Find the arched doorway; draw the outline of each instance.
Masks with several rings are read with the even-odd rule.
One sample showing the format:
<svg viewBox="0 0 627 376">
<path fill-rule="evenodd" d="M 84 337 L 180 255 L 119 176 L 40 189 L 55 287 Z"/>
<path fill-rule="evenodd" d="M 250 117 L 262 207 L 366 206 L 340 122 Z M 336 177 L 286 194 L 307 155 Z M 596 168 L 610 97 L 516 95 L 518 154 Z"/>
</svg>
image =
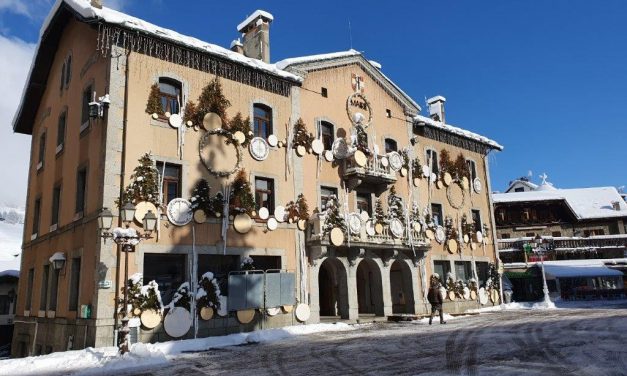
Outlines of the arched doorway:
<svg viewBox="0 0 627 376">
<path fill-rule="evenodd" d="M 382 287 L 381 274 L 378 265 L 372 260 L 364 259 L 358 264 L 356 275 L 359 314 L 372 314 L 378 316 L 384 316 L 383 307 Z"/>
<path fill-rule="evenodd" d="M 410 268 L 408 264 L 400 259 L 393 262 L 390 268 L 390 286 L 392 301 L 392 307 L 393 313 L 415 313 L 413 294 L 412 276 Z"/>
<path fill-rule="evenodd" d="M 339 260 L 332 258 L 328 258 L 322 262 L 319 269 L 318 282 L 319 304 L 321 317 L 340 317 L 344 319 L 348 319 L 348 300 L 347 277 L 346 271 L 343 264 Z"/>
</svg>

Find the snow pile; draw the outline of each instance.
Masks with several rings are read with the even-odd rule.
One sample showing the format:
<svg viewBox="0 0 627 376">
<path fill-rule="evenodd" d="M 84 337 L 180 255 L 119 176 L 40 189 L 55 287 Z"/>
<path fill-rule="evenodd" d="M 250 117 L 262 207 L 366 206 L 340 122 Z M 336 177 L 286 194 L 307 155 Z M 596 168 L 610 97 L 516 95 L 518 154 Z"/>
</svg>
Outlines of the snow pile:
<svg viewBox="0 0 627 376">
<path fill-rule="evenodd" d="M 453 316 L 449 314 L 445 313 L 444 312 L 443 318 L 444 316 L 444 321 L 456 320 L 462 318 L 469 316 L 470 315 L 459 315 Z M 419 320 L 412 321 L 412 323 L 417 324 L 429 324 L 429 317 L 425 317 Z M 439 316 L 437 313 L 433 318 L 433 324 L 439 324 Z"/>
<path fill-rule="evenodd" d="M 239 333 L 226 336 L 174 341 L 152 344 L 137 343 L 131 346 L 130 352 L 122 356 L 118 355 L 116 347 L 96 348 L 89 348 L 82 350 L 55 353 L 43 356 L 14 359 L 0 361 L 0 367 L 2 374 L 11 375 L 39 375 L 52 372 L 67 374 L 95 374 L 110 375 L 118 371 L 126 371 L 164 365 L 177 355 L 186 352 L 192 352 L 205 351 L 210 349 L 252 343 L 270 342 L 297 336 L 323 332 L 356 330 L 353 326 L 342 323 L 335 324 L 322 324 L 304 325 L 265 330 L 249 333 Z"/>
<path fill-rule="evenodd" d="M 546 302 L 542 301 L 540 302 L 514 302 L 506 304 L 485 307 L 477 309 L 468 310 L 467 313 L 478 313 L 497 312 L 505 310 L 548 310 L 557 309 L 556 305 L 550 301 Z"/>
<path fill-rule="evenodd" d="M 125 228 L 117 227 L 112 230 L 113 239 L 114 241 L 117 239 L 122 238 L 126 238 L 128 243 L 132 245 L 136 245 L 139 244 L 139 240 L 137 232 L 134 228 Z"/>
</svg>

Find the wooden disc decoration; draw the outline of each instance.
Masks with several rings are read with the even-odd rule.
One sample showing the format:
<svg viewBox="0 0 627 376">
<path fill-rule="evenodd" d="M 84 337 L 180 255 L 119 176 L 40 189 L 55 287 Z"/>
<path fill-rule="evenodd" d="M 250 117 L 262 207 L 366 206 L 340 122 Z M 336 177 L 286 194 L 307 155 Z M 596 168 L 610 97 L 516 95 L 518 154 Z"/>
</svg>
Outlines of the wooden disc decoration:
<svg viewBox="0 0 627 376">
<path fill-rule="evenodd" d="M 306 230 L 307 222 L 305 219 L 299 219 L 297 222 L 297 226 L 299 230 L 304 231 Z"/>
<path fill-rule="evenodd" d="M 425 178 L 430 176 L 431 174 L 431 172 L 428 166 L 427 165 L 423 165 L 422 168 L 422 173 Z"/>
<path fill-rule="evenodd" d="M 165 117 L 168 118 L 171 116 L 171 113 L 166 111 L 164 114 Z"/>
<path fill-rule="evenodd" d="M 246 138 L 245 134 L 244 133 L 240 131 L 237 131 L 233 133 L 233 138 L 238 144 L 242 144 L 245 142 Z"/>
<path fill-rule="evenodd" d="M 415 187 L 419 187 L 420 183 L 420 178 L 416 177 L 414 178 L 413 179 L 413 184 Z"/>
<path fill-rule="evenodd" d="M 160 114 L 154 113 L 151 115 L 154 120 L 155 120 L 159 119 L 159 115 Z"/>
<path fill-rule="evenodd" d="M 439 243 L 443 243 L 445 240 L 446 236 L 444 228 L 442 226 L 438 226 L 435 231 L 435 238 Z"/>
<path fill-rule="evenodd" d="M 277 315 L 281 312 L 281 308 L 279 307 L 272 307 L 266 309 L 266 313 L 267 315 L 272 317 Z"/>
<path fill-rule="evenodd" d="M 448 240 L 447 241 L 447 248 L 449 253 L 454 254 L 458 251 L 458 244 L 456 240 L 454 239 L 450 239 Z"/>
<path fill-rule="evenodd" d="M 448 295 L 449 300 L 454 301 L 456 300 L 456 296 L 454 291 L 449 291 L 447 295 Z"/>
<path fill-rule="evenodd" d="M 278 144 L 278 139 L 276 135 L 272 134 L 268 136 L 267 141 L 270 147 L 276 147 Z"/>
<path fill-rule="evenodd" d="M 469 182 L 467 177 L 464 176 L 461 180 L 460 184 L 464 190 L 468 190 L 469 186 Z"/>
<path fill-rule="evenodd" d="M 286 313 L 290 313 L 294 310 L 294 306 L 292 305 L 285 305 L 281 306 L 282 310 Z"/>
<path fill-rule="evenodd" d="M 471 246 L 471 250 L 473 250 L 473 251 L 477 249 L 477 244 L 473 242 L 470 246 Z"/>
<path fill-rule="evenodd" d="M 202 224 L 206 222 L 207 218 L 205 211 L 201 209 L 197 209 L 199 210 L 195 210 L 193 216 L 194 221 L 199 224 Z"/>
<path fill-rule="evenodd" d="M 332 162 L 334 159 L 334 155 L 332 151 L 328 150 L 327 149 L 324 153 L 324 157 L 328 162 Z"/>
<path fill-rule="evenodd" d="M 449 186 L 452 182 L 452 177 L 450 173 L 446 172 L 443 177 L 443 181 L 446 186 Z"/>
<path fill-rule="evenodd" d="M 365 225 L 367 235 L 372 236 L 374 236 L 376 232 L 375 231 L 375 227 L 372 221 L 370 220 L 369 219 L 366 223 L 366 227 Z"/>
<path fill-rule="evenodd" d="M 132 312 L 133 316 L 140 316 L 142 312 L 140 308 L 138 307 L 134 307 L 136 308 L 133 308 Z"/>
<path fill-rule="evenodd" d="M 341 229 L 336 227 L 331 230 L 330 235 L 330 240 L 332 245 L 337 246 L 341 246 L 344 242 L 344 234 Z"/>
<path fill-rule="evenodd" d="M 285 209 L 283 206 L 277 206 L 275 207 L 274 216 L 278 222 L 284 222 L 286 218 L 286 214 Z"/>
<path fill-rule="evenodd" d="M 243 213 L 235 216 L 233 224 L 235 231 L 236 231 L 241 234 L 245 234 L 251 230 L 253 221 L 249 215 L 245 213 Z"/>
<path fill-rule="evenodd" d="M 265 220 L 269 218 L 269 211 L 266 207 L 262 207 L 259 209 L 258 216 L 259 218 L 263 220 Z"/>
<path fill-rule="evenodd" d="M 143 219 L 149 210 L 156 215 L 157 213 L 157 209 L 155 205 L 150 202 L 144 201 L 137 203 L 134 218 L 139 224 L 143 224 Z"/>
<path fill-rule="evenodd" d="M 499 291 L 495 289 L 492 289 L 490 293 L 490 301 L 495 304 L 498 304 L 499 302 Z"/>
<path fill-rule="evenodd" d="M 378 235 L 382 234 L 384 229 L 382 224 L 381 223 L 377 223 L 374 225 L 375 233 Z"/>
<path fill-rule="evenodd" d="M 358 150 L 356 152 L 355 150 L 354 157 L 355 163 L 360 167 L 365 167 L 367 163 L 367 158 L 365 154 L 362 151 Z"/>
<path fill-rule="evenodd" d="M 310 309 L 308 305 L 300 303 L 296 306 L 295 315 L 298 321 L 303 322 L 307 321 L 310 317 Z"/>
<path fill-rule="evenodd" d="M 253 309 L 248 309 L 246 310 L 240 310 L 236 312 L 237 320 L 242 324 L 247 324 L 251 322 L 254 318 L 255 314 L 255 310 Z"/>
<path fill-rule="evenodd" d="M 466 287 L 464 287 L 463 298 L 466 300 L 470 299 L 471 295 L 470 293 L 471 291 Z"/>
<path fill-rule="evenodd" d="M 150 309 L 143 311 L 140 316 L 140 319 L 143 326 L 148 329 L 152 329 L 156 327 L 160 324 L 162 319 L 161 316 L 158 311 L 152 310 L 153 309 Z"/>
<path fill-rule="evenodd" d="M 415 222 L 414 221 L 413 226 L 414 231 L 419 233 L 421 231 L 422 227 L 422 226 L 419 222 Z"/>
<path fill-rule="evenodd" d="M 487 304 L 489 299 L 488 294 L 484 288 L 482 287 L 481 287 L 478 292 L 479 301 L 481 305 L 483 305 Z"/>
<path fill-rule="evenodd" d="M 215 129 L 222 128 L 222 120 L 218 114 L 216 113 L 211 112 L 204 115 L 203 120 L 203 126 L 207 131 Z"/>
<path fill-rule="evenodd" d="M 408 172 L 406 168 L 404 167 L 403 166 L 400 170 L 400 174 L 403 178 L 404 177 L 406 176 Z"/>
<path fill-rule="evenodd" d="M 389 161 L 387 157 L 383 156 L 379 159 L 381 160 L 381 164 L 382 166 L 387 168 L 389 165 Z"/>
<path fill-rule="evenodd" d="M 473 181 L 473 189 L 475 192 L 476 193 L 480 193 L 482 190 L 482 184 L 480 179 L 479 178 L 475 178 Z"/>
<path fill-rule="evenodd" d="M 390 226 L 390 231 L 394 237 L 398 238 L 402 237 L 402 236 L 404 232 L 404 228 L 402 222 L 397 218 L 395 218 L 390 221 L 389 228 Z"/>
<path fill-rule="evenodd" d="M 213 175 L 220 178 L 227 177 L 239 170 L 241 162 L 241 147 L 233 139 L 232 135 L 227 131 L 218 128 L 207 131 L 200 139 L 199 144 L 199 156 L 206 169 Z M 225 139 L 230 141 L 230 144 L 226 146 Z"/>
<path fill-rule="evenodd" d="M 179 128 L 183 123 L 182 117 L 178 114 L 173 114 L 169 117 L 168 121 L 170 126 L 174 128 Z"/>
<path fill-rule="evenodd" d="M 296 148 L 296 154 L 301 157 L 305 155 L 306 153 L 306 148 L 302 145 L 298 145 Z"/>
<path fill-rule="evenodd" d="M 278 225 L 278 223 L 276 219 L 274 218 L 269 218 L 267 221 L 267 229 L 271 231 L 273 231 L 277 229 Z"/>
<path fill-rule="evenodd" d="M 458 184 L 452 184 L 447 187 L 446 195 L 447 193 L 447 198 L 450 204 L 454 209 L 458 209 L 462 208 L 465 202 L 466 194 L 463 188 Z"/>
<path fill-rule="evenodd" d="M 464 243 L 468 243 L 470 239 L 469 235 L 467 234 L 466 233 L 463 237 Z"/>
<path fill-rule="evenodd" d="M 477 300 L 477 294 L 475 290 L 471 290 L 470 293 L 470 299 L 473 300 Z"/>
<path fill-rule="evenodd" d="M 200 317 L 204 320 L 209 320 L 213 318 L 214 314 L 214 309 L 211 307 L 202 307 L 200 311 Z"/>
<path fill-rule="evenodd" d="M 190 313 L 185 308 L 179 307 L 175 307 L 169 311 L 164 320 L 164 329 L 169 336 L 175 338 L 181 337 L 185 335 L 189 330 L 192 323 L 192 319 Z"/>
<path fill-rule="evenodd" d="M 484 239 L 483 238 L 483 233 L 481 231 L 477 231 L 475 235 L 475 238 L 478 243 L 482 243 Z"/>
<path fill-rule="evenodd" d="M 425 236 L 429 239 L 431 240 L 435 239 L 435 234 L 433 230 L 429 229 L 428 228 L 425 232 Z"/>
<path fill-rule="evenodd" d="M 359 214 L 362 221 L 363 222 L 369 221 L 370 217 L 367 211 L 361 211 L 361 213 Z"/>
<path fill-rule="evenodd" d="M 311 147 L 313 152 L 317 155 L 319 155 L 323 153 L 324 151 L 324 145 L 321 139 L 316 139 L 312 141 L 312 143 Z"/>
<path fill-rule="evenodd" d="M 443 188 L 443 185 L 441 180 L 437 180 L 436 182 L 436 186 L 438 190 L 439 189 Z"/>
</svg>

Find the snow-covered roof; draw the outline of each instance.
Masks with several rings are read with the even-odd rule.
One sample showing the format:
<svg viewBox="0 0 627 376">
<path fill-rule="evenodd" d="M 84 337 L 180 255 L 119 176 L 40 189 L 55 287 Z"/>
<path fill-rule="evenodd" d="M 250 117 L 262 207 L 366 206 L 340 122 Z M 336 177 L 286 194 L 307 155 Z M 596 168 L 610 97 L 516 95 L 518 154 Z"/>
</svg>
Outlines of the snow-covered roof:
<svg viewBox="0 0 627 376">
<path fill-rule="evenodd" d="M 506 190 L 505 192 L 509 192 L 514 189 L 516 185 L 523 185 L 529 188 L 531 189 L 529 190 L 534 190 L 538 188 L 538 185 L 527 180 L 523 180 L 522 178 L 520 179 L 516 179 L 512 181 L 511 181 L 509 186 Z"/>
<path fill-rule="evenodd" d="M 160 27 L 146 21 L 106 7 L 99 9 L 92 6 L 89 0 L 57 0 L 51 11 L 48 15 L 40 32 L 40 36 L 44 34 L 56 12 L 63 3 L 67 4 L 70 8 L 86 20 L 101 20 L 110 24 L 115 24 L 130 29 L 149 34 L 160 39 L 165 39 L 192 48 L 201 50 L 210 54 L 219 56 L 248 66 L 289 80 L 300 82 L 302 79 L 298 76 L 280 69 L 274 64 L 269 64 L 257 59 L 247 57 L 243 55 L 217 45 L 206 42 L 193 37 L 183 35 L 172 30 Z M 272 15 L 266 12 L 258 10 L 248 18 L 259 15 L 271 19 Z"/>
<path fill-rule="evenodd" d="M 280 69 L 284 69 L 292 65 L 321 61 L 334 59 L 344 57 L 356 56 L 363 55 L 359 51 L 352 49 L 348 49 L 350 50 L 331 53 L 320 54 L 297 57 L 289 58 L 276 62 L 276 66 Z"/>
<path fill-rule="evenodd" d="M 239 24 L 237 26 L 237 31 L 240 32 L 254 20 L 259 17 L 268 21 L 273 21 L 273 15 L 266 11 L 262 10 L 257 10 L 254 12 L 243 21 Z"/>
<path fill-rule="evenodd" d="M 592 188 L 564 189 L 560 189 L 537 191 L 502 193 L 496 193 L 492 195 L 494 204 L 503 203 L 532 202 L 564 200 L 579 220 L 604 218 L 627 217 L 627 203 L 620 196 L 615 187 L 594 187 Z M 612 206 L 614 202 L 618 202 L 619 210 L 615 210 Z"/>
<path fill-rule="evenodd" d="M 503 146 L 495 141 L 483 136 L 478 134 L 455 126 L 431 119 L 431 118 L 420 115 L 416 115 L 413 120 L 417 122 L 422 122 L 431 127 L 440 129 L 446 132 L 452 133 L 466 138 L 474 140 L 487 145 L 495 149 L 499 150 L 503 150 Z"/>
<path fill-rule="evenodd" d="M 606 277 L 610 276 L 615 277 L 623 276 L 622 272 L 617 270 L 608 268 L 602 264 L 598 265 L 579 265 L 557 264 L 547 264 L 546 261 L 544 266 L 547 276 L 559 278 L 592 277 Z"/>
</svg>

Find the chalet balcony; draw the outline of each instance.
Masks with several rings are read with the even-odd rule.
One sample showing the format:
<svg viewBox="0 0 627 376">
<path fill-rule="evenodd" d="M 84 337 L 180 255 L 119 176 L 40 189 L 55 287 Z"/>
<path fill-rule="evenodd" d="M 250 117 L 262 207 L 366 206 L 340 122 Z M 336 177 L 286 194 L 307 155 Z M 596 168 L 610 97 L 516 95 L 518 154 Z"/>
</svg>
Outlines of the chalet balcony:
<svg viewBox="0 0 627 376">
<path fill-rule="evenodd" d="M 397 180 L 396 172 L 389 165 L 384 165 L 380 155 L 376 158 L 368 158 L 365 166 L 360 166 L 355 160 L 353 155 L 343 160 L 343 178 L 346 182 L 347 187 L 352 190 L 360 186 L 367 187 L 371 190 L 377 193 L 383 192 L 390 186 L 394 184 Z"/>
<path fill-rule="evenodd" d="M 613 235 L 593 236 L 585 238 L 577 237 L 543 237 L 547 240 L 546 247 L 548 251 L 545 259 L 552 260 L 586 258 L 608 258 L 625 257 L 627 250 L 627 234 L 622 234 L 618 235 Z M 498 248 L 501 259 L 505 262 L 525 262 L 524 248 L 525 244 L 533 244 L 535 238 L 529 237 L 524 237 L 513 239 L 498 239 Z M 527 257 L 527 261 L 535 261 L 535 256 L 531 255 Z M 530 256 L 534 260 L 529 260 Z"/>
</svg>

